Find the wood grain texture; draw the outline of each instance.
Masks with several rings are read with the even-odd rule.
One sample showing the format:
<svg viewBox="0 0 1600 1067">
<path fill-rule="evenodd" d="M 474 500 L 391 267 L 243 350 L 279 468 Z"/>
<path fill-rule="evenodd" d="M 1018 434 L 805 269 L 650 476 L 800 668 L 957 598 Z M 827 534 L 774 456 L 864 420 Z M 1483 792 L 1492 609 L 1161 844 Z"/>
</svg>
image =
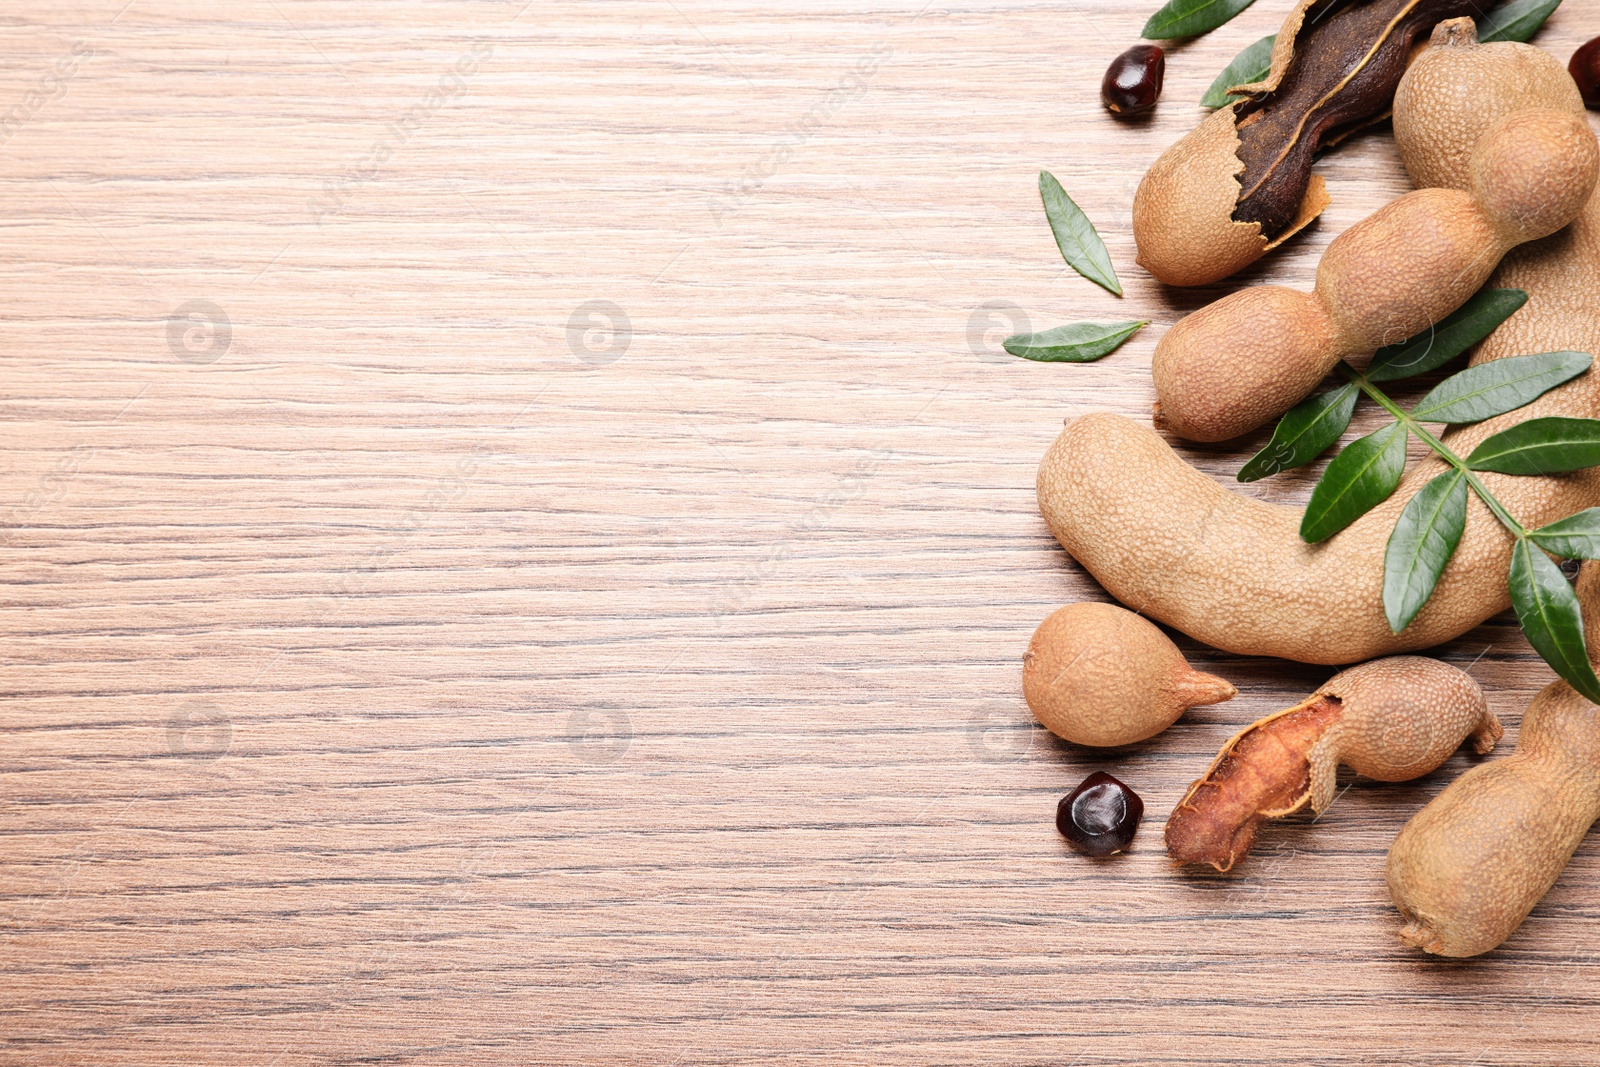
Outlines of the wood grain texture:
<svg viewBox="0 0 1600 1067">
<path fill-rule="evenodd" d="M 1600 851 L 1588 843 L 1515 940 L 1485 960 L 1441 963 L 1403 949 L 1381 876 L 1385 848 L 1403 821 L 1467 762 L 1405 786 L 1354 782 L 1325 816 L 1273 828 L 1233 877 L 1175 876 L 1159 849 L 1162 817 L 1237 726 L 1304 696 L 1332 671 L 1182 648 L 1242 691 L 1134 750 L 1096 754 L 1051 741 L 1021 703 L 1019 658 L 1036 623 L 1060 603 L 1105 595 L 1053 544 L 1033 503 L 1034 466 L 1066 415 L 1103 408 L 1146 414 L 1152 345 L 1174 319 L 1225 290 L 1164 291 L 1135 267 L 1127 212 L 1142 169 L 1201 115 L 1192 103 L 1239 48 L 1276 28 L 1287 4 L 1263 0 L 1217 33 L 1170 51 L 1165 99 L 1152 120 L 1117 124 L 1097 104 L 1099 73 L 1136 35 L 1151 6 L 1125 3 L 467 0 L 22 0 L 0 17 L 0 105 L 22 116 L 1 129 L 3 704 L 0 732 L 0 1062 L 22 1064 L 662 1063 L 1488 1064 L 1600 1062 Z M 1381 128 L 1321 163 L 1334 201 L 1322 223 L 1242 278 L 1305 285 L 1330 238 L 1408 186 Z M 1151 813 L 1132 854 L 1099 864 L 1067 854 L 1051 825 L 1055 800 L 1095 768 L 1139 787 Z M 1548 672 L 1504 617 L 1438 651 L 1477 677 L 1511 729 Z M 1064 269 L 1036 200 L 1037 170 L 1055 172 L 1104 233 L 1128 293 L 1119 301 Z M 1104 363 L 1058 367 L 994 358 L 1012 328 L 1138 317 L 1156 322 Z M 1600 2 L 1567 0 L 1539 40 L 1563 58 L 1600 27 Z M 1305 497 L 1304 474 L 1241 489 L 1275 500 Z M 1220 446 L 1185 454 L 1225 478 L 1244 453 Z M 621 334 L 582 314 L 592 300 L 626 312 Z"/>
</svg>

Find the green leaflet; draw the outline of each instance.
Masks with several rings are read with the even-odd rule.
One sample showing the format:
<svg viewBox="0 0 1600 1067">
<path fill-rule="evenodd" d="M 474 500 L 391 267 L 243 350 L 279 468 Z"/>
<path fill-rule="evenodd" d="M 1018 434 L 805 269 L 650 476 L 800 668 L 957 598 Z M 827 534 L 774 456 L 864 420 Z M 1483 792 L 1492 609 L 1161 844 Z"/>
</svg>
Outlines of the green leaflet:
<svg viewBox="0 0 1600 1067">
<path fill-rule="evenodd" d="M 1097 360 L 1113 351 L 1146 324 L 1148 320 L 1107 324 L 1095 323 L 1075 323 L 1036 333 L 1012 335 L 1002 342 L 1004 349 L 1012 355 L 1036 361 L 1069 362 L 1087 362 Z"/>
<path fill-rule="evenodd" d="M 1256 83 L 1265 78 L 1270 69 L 1271 54 L 1277 35 L 1269 35 L 1243 49 L 1215 79 L 1200 101 L 1201 107 L 1218 108 L 1228 104 L 1231 100 L 1228 90 L 1236 86 Z"/>
<path fill-rule="evenodd" d="M 1560 4 L 1561 0 L 1512 0 L 1478 19 L 1478 38 L 1480 43 L 1499 41 L 1528 42 Z"/>
<path fill-rule="evenodd" d="M 1461 371 L 1440 383 L 1415 406 L 1410 414 L 1420 421 L 1458 424 L 1475 422 L 1516 409 L 1588 369 L 1593 359 L 1587 352 L 1558 351 L 1500 359 Z"/>
<path fill-rule="evenodd" d="M 1465 460 L 1470 469 L 1517 475 L 1533 475 L 1565 472 L 1600 465 L 1600 420 L 1562 417 L 1547 417 L 1524 421 L 1483 441 Z"/>
<path fill-rule="evenodd" d="M 1409 625 L 1431 596 L 1441 574 L 1456 550 L 1464 530 L 1468 496 L 1466 477 L 1460 470 L 1452 469 L 1435 477 L 1408 502 L 1388 540 L 1385 557 L 1383 595 L 1385 613 L 1392 633 L 1400 633 Z"/>
<path fill-rule="evenodd" d="M 1405 468 L 1407 433 L 1399 423 L 1391 424 L 1348 445 L 1329 464 L 1313 491 L 1302 520 L 1300 535 L 1308 544 L 1323 541 L 1348 525 L 1389 496 L 1398 485 Z"/>
<path fill-rule="evenodd" d="M 1241 482 L 1255 481 L 1310 462 L 1338 440 L 1351 420 L 1359 392 L 1357 385 L 1348 384 L 1303 401 L 1283 416 L 1267 445 L 1244 465 L 1235 477 Z"/>
<path fill-rule="evenodd" d="M 1527 293 L 1519 289 L 1490 289 L 1479 291 L 1455 312 L 1441 320 L 1436 326 L 1417 335 L 1398 345 L 1385 347 L 1376 352 L 1366 372 L 1369 381 L 1378 382 L 1396 380 L 1426 373 L 1439 367 L 1486 337 L 1527 301 Z"/>
<path fill-rule="evenodd" d="M 1198 36 L 1221 26 L 1250 6 L 1253 0 L 1170 0 L 1148 20 L 1140 34 L 1146 40 L 1163 40 Z"/>
<path fill-rule="evenodd" d="M 1566 559 L 1600 559 L 1600 508 L 1591 508 L 1533 531 L 1529 535 L 1539 546 L 1554 554 Z"/>
<path fill-rule="evenodd" d="M 1591 702 L 1600 703 L 1600 683 L 1588 659 L 1579 603 L 1575 592 L 1557 565 L 1527 538 L 1518 538 L 1514 546 L 1508 582 L 1511 601 L 1520 625 L 1532 646 L 1560 677 Z"/>
<path fill-rule="evenodd" d="M 1041 171 L 1039 187 L 1048 220 L 1057 244 L 1066 262 L 1081 275 L 1118 296 L 1122 295 L 1122 289 L 1113 269 L 1106 247 L 1088 218 L 1048 171 Z"/>
</svg>

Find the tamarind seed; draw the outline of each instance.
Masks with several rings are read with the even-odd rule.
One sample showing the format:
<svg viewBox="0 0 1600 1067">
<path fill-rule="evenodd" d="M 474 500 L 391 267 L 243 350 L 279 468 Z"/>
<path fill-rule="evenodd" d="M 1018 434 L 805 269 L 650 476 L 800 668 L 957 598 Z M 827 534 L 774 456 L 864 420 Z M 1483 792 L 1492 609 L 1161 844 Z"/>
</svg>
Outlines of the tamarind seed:
<svg viewBox="0 0 1600 1067">
<path fill-rule="evenodd" d="M 1569 61 L 1568 70 L 1578 87 L 1584 103 L 1588 108 L 1600 110 L 1600 37 L 1595 37 L 1577 49 Z"/>
<path fill-rule="evenodd" d="M 1073 847 L 1093 857 L 1102 858 L 1128 848 L 1142 818 L 1144 805 L 1141 798 L 1125 784 L 1106 772 L 1094 772 L 1058 803 L 1056 827 Z"/>
<path fill-rule="evenodd" d="M 1142 113 L 1154 107 L 1161 92 L 1164 78 L 1164 53 L 1159 46 L 1141 44 L 1129 48 L 1112 61 L 1102 80 L 1101 93 L 1103 104 L 1114 113 L 1126 115 Z"/>
</svg>

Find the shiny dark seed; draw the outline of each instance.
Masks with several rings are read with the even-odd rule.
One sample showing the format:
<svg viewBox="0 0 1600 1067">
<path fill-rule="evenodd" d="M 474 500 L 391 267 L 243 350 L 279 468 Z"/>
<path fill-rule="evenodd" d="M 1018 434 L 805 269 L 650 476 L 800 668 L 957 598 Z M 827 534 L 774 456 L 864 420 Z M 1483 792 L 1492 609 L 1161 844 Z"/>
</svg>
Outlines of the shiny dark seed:
<svg viewBox="0 0 1600 1067">
<path fill-rule="evenodd" d="M 1596 37 L 1583 45 L 1574 53 L 1569 63 L 1569 71 L 1578 87 L 1587 108 L 1600 110 L 1600 37 Z"/>
<path fill-rule="evenodd" d="M 1076 849 L 1094 857 L 1104 857 L 1128 848 L 1142 819 L 1143 803 L 1139 796 L 1116 778 L 1103 772 L 1094 772 L 1058 803 L 1056 827 Z"/>
<path fill-rule="evenodd" d="M 1108 68 L 1102 80 L 1101 93 L 1104 105 L 1114 113 L 1129 115 L 1144 112 L 1154 107 L 1161 92 L 1164 75 L 1164 53 L 1158 46 L 1141 44 L 1130 48 L 1115 59 Z"/>
</svg>

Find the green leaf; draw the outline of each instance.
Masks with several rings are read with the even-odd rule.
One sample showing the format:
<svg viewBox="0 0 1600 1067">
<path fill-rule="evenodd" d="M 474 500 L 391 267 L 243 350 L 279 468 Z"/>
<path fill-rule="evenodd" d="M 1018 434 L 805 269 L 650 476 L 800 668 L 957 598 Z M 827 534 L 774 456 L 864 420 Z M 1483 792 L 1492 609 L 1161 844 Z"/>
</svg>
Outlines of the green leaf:
<svg viewBox="0 0 1600 1067">
<path fill-rule="evenodd" d="M 1591 508 L 1532 531 L 1529 535 L 1541 547 L 1554 554 L 1569 559 L 1600 559 L 1600 508 Z"/>
<path fill-rule="evenodd" d="M 1413 417 L 1421 421 L 1455 424 L 1477 422 L 1521 407 L 1551 389 L 1587 370 L 1593 359 L 1587 352 L 1558 351 L 1494 360 L 1460 372 L 1441 382 L 1420 401 L 1412 411 Z"/>
<path fill-rule="evenodd" d="M 1253 481 L 1309 463 L 1338 440 L 1350 422 L 1359 393 L 1357 385 L 1348 384 L 1313 397 L 1296 406 L 1283 416 L 1266 446 L 1248 461 L 1235 477 L 1241 482 Z"/>
<path fill-rule="evenodd" d="M 1429 481 L 1406 505 L 1388 541 L 1385 557 L 1383 595 L 1385 613 L 1392 632 L 1399 633 L 1407 627 L 1431 596 L 1441 574 L 1456 550 L 1464 530 L 1468 493 L 1465 475 L 1457 469 L 1451 469 Z"/>
<path fill-rule="evenodd" d="M 1560 4 L 1561 0 L 1512 0 L 1478 19 L 1478 39 L 1480 43 L 1499 41 L 1528 42 Z"/>
<path fill-rule="evenodd" d="M 1300 533 L 1303 540 L 1312 543 L 1323 541 L 1344 528 L 1392 494 L 1405 469 L 1407 434 L 1399 423 L 1393 423 L 1348 445 L 1331 461 L 1314 489 L 1303 517 Z"/>
<path fill-rule="evenodd" d="M 1486 439 L 1467 458 L 1466 463 L 1471 469 L 1518 475 L 1530 475 L 1560 473 L 1600 465 L 1600 420 L 1562 417 L 1544 417 L 1525 421 Z"/>
<path fill-rule="evenodd" d="M 1253 84 L 1265 78 L 1270 70 L 1271 55 L 1277 35 L 1269 35 L 1243 49 L 1215 79 L 1200 101 L 1201 107 L 1218 108 L 1230 103 L 1231 99 L 1228 90 L 1236 86 Z"/>
<path fill-rule="evenodd" d="M 1104 243 L 1086 216 L 1048 170 L 1040 173 L 1039 186 L 1047 217 L 1058 247 L 1068 265 L 1083 276 L 1117 295 L 1122 295 L 1122 289 L 1113 269 Z"/>
<path fill-rule="evenodd" d="M 1198 36 L 1221 26 L 1251 5 L 1254 0 L 1170 0 L 1148 20 L 1141 32 L 1143 38 L 1149 40 L 1163 40 Z"/>
<path fill-rule="evenodd" d="M 1426 373 L 1439 367 L 1486 337 L 1527 301 L 1527 293 L 1519 289 L 1486 289 L 1478 292 L 1457 310 L 1434 326 L 1400 344 L 1379 349 L 1375 354 L 1366 373 L 1368 380 L 1378 382 L 1402 379 Z"/>
<path fill-rule="evenodd" d="M 1527 538 L 1518 538 L 1514 545 L 1509 577 L 1509 588 L 1512 604 L 1523 631 L 1534 648 L 1559 676 L 1592 703 L 1600 703 L 1600 683 L 1588 658 L 1579 603 L 1575 591 L 1557 565 Z"/>
<path fill-rule="evenodd" d="M 1012 355 L 1037 361 L 1086 362 L 1097 360 L 1117 349 L 1120 345 L 1146 324 L 1148 320 L 1107 324 L 1095 323 L 1075 323 L 1036 333 L 1012 335 L 1002 342 L 1004 349 Z"/>
</svg>

